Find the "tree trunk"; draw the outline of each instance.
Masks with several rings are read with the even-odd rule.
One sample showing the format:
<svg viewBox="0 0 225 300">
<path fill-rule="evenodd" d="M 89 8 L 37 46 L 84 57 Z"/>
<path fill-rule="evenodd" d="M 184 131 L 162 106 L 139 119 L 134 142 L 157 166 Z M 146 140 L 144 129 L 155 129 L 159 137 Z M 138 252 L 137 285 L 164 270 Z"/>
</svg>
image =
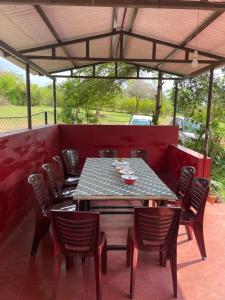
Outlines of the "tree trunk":
<svg viewBox="0 0 225 300">
<path fill-rule="evenodd" d="M 156 101 L 155 112 L 153 117 L 153 121 L 154 125 L 158 125 L 159 115 L 160 117 L 161 107 L 160 102 L 162 90 L 162 72 L 159 71 L 158 81 L 157 92 L 156 97 L 155 95 Z"/>
<path fill-rule="evenodd" d="M 140 99 L 139 97 L 136 97 L 136 104 L 134 113 L 137 114 L 138 112 L 139 103 Z"/>
</svg>

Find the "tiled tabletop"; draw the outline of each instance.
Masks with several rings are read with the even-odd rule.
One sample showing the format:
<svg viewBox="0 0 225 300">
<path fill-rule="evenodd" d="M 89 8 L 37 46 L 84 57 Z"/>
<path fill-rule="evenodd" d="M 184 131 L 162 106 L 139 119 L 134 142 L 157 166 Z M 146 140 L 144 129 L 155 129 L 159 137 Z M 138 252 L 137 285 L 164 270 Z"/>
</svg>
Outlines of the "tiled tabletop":
<svg viewBox="0 0 225 300">
<path fill-rule="evenodd" d="M 176 195 L 168 188 L 148 165 L 140 158 L 127 158 L 124 160 L 130 163 L 130 167 L 138 178 L 134 185 L 126 185 L 114 166 L 112 165 L 115 159 L 111 158 L 87 158 L 80 178 L 79 183 L 74 195 L 74 199 L 79 200 L 124 200 L 128 199 L 149 200 L 177 200 Z"/>
</svg>

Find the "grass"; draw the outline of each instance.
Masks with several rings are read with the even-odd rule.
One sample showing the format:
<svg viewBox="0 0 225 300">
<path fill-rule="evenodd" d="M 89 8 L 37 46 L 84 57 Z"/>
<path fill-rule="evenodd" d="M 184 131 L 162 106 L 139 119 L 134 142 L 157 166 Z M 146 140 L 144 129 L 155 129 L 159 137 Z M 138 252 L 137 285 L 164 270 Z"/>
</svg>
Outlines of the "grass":
<svg viewBox="0 0 225 300">
<path fill-rule="evenodd" d="M 116 125 L 123 124 L 129 124 L 130 118 L 131 118 L 131 114 L 126 113 L 110 112 L 100 112 L 101 117 L 100 118 L 100 124 L 118 124 Z"/>
</svg>

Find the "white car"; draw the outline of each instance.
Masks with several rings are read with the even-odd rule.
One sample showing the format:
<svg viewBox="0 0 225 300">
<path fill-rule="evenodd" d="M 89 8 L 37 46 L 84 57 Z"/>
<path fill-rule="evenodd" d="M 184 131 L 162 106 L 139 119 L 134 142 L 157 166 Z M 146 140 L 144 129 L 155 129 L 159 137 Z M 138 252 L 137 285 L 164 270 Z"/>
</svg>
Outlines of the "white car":
<svg viewBox="0 0 225 300">
<path fill-rule="evenodd" d="M 148 116 L 140 115 L 133 115 L 129 123 L 131 125 L 150 125 L 154 124 L 152 122 L 152 117 Z"/>
<path fill-rule="evenodd" d="M 176 119 L 176 124 L 179 128 L 179 140 L 180 144 L 184 145 L 186 140 L 198 140 L 199 138 L 199 134 L 203 129 L 203 125 L 197 122 L 196 122 L 189 118 L 186 118 L 182 116 L 177 116 Z M 201 138 L 204 138 L 204 135 L 202 135 Z"/>
</svg>

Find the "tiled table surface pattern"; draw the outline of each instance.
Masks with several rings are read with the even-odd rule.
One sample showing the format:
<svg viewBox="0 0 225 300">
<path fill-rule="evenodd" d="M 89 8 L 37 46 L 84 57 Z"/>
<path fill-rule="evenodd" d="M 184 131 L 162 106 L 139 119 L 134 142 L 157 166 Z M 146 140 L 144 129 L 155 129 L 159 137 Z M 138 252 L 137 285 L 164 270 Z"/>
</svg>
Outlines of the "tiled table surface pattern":
<svg viewBox="0 0 225 300">
<path fill-rule="evenodd" d="M 111 158 L 87 158 L 79 182 L 78 186 L 74 195 L 74 199 L 85 200 L 108 200 L 106 199 L 115 200 L 134 199 L 145 200 L 158 199 L 167 200 L 175 200 L 177 199 L 174 193 L 168 188 L 148 165 L 140 158 L 126 158 L 125 160 L 129 162 L 131 168 L 139 178 L 134 185 L 126 185 L 114 166 L 112 165 L 115 159 Z"/>
</svg>

